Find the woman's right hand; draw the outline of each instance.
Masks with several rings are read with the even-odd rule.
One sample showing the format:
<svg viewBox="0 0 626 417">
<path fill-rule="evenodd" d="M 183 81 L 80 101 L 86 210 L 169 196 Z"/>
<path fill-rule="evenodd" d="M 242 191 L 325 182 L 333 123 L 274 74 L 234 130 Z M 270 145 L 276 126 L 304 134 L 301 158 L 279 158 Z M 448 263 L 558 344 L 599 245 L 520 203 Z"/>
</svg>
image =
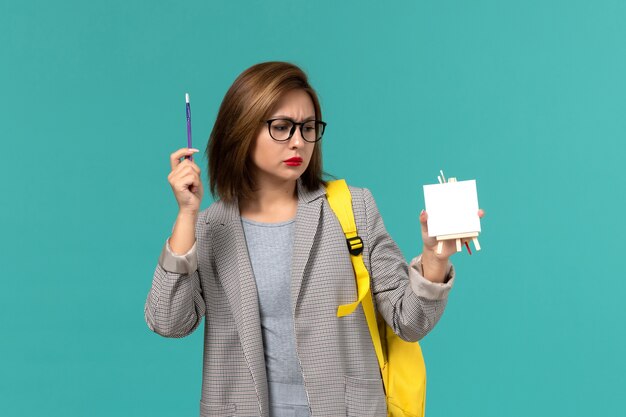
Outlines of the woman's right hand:
<svg viewBox="0 0 626 417">
<path fill-rule="evenodd" d="M 178 150 L 170 155 L 171 171 L 168 175 L 168 179 L 173 191 L 179 207 L 179 212 L 196 215 L 200 209 L 200 205 L 203 195 L 203 187 L 201 179 L 201 170 L 196 164 L 186 157 L 181 163 L 180 159 L 186 156 L 190 156 L 199 151 L 198 149 L 184 147 Z"/>
</svg>

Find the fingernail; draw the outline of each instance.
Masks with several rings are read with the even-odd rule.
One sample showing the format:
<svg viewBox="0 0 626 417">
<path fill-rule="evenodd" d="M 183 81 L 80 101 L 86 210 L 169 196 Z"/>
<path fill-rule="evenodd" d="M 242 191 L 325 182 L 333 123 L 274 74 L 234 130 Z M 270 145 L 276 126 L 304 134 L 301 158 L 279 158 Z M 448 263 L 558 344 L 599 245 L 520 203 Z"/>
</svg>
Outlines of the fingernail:
<svg viewBox="0 0 626 417">
<path fill-rule="evenodd" d="M 424 209 L 422 209 L 420 213 L 420 217 L 424 212 Z"/>
<path fill-rule="evenodd" d="M 189 150 L 195 152 L 199 152 L 199 150 L 194 148 L 189 148 Z"/>
</svg>

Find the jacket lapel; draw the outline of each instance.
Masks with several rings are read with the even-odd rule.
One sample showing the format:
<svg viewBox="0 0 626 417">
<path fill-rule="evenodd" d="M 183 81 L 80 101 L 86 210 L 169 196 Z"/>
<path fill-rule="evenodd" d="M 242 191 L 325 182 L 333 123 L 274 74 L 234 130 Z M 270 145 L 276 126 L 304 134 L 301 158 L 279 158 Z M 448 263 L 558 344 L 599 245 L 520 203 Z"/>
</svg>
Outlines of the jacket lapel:
<svg viewBox="0 0 626 417">
<path fill-rule="evenodd" d="M 250 260 L 238 206 L 238 200 L 228 203 L 220 202 L 223 206 L 213 224 L 212 242 L 218 276 L 231 308 L 240 338 L 243 352 L 249 366 L 261 404 L 263 416 L 267 416 L 269 404 L 260 315 L 256 282 Z M 298 178 L 297 184 L 298 204 L 295 225 L 291 275 L 291 286 L 292 316 L 294 314 L 303 280 L 304 269 L 309 259 L 311 249 L 317 233 L 323 200 L 325 189 L 321 187 L 312 191 L 306 190 Z"/>
<path fill-rule="evenodd" d="M 242 349 L 251 373 L 257 394 L 261 403 L 261 416 L 269 416 L 269 404 L 265 363 L 256 283 L 250 261 L 242 225 L 240 219 L 237 202 L 225 205 L 229 219 L 225 219 L 214 227 L 213 240 L 216 267 L 218 272 L 218 276 L 229 303 L 241 342 Z"/>
<path fill-rule="evenodd" d="M 323 201 L 323 198 L 318 198 L 325 194 L 325 189 L 321 187 L 317 190 L 311 191 L 306 190 L 302 185 L 300 180 L 298 180 L 298 195 L 299 199 L 295 225 L 291 273 L 291 299 L 292 317 L 295 317 L 295 312 L 299 297 L 304 275 L 304 269 L 309 259 L 311 250 L 317 234 Z"/>
</svg>

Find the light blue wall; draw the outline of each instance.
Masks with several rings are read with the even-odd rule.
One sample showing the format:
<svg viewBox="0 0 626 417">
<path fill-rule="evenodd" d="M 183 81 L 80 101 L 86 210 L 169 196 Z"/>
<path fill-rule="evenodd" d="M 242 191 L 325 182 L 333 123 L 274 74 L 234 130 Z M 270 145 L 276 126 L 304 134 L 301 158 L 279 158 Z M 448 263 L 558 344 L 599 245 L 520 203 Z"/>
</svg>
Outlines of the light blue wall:
<svg viewBox="0 0 626 417">
<path fill-rule="evenodd" d="M 325 170 L 373 192 L 388 229 L 409 259 L 420 252 L 418 215 L 423 205 L 422 184 L 435 182 L 439 168 L 460 179 L 477 178 L 480 205 L 487 211 L 480 240 L 484 250 L 470 257 L 464 253 L 453 258 L 459 276 L 442 321 L 422 343 L 428 370 L 427 416 L 622 416 L 626 382 L 625 279 L 618 260 L 624 256 L 626 57 L 626 4 L 622 1 L 307 1 L 104 1 L 4 1 L 0 7 L 0 104 L 1 176 L 0 413 L 4 416 L 197 416 L 201 379 L 202 329 L 182 340 L 164 339 L 148 331 L 142 312 L 159 252 L 175 220 L 177 207 L 167 180 L 170 152 L 185 145 L 184 92 L 192 95 L 195 146 L 203 150 L 222 97 L 236 76 L 251 64 L 268 60 L 290 60 L 304 67 L 319 92 L 328 126 L 324 142 Z M 206 182 L 206 160 L 198 158 Z M 211 203 L 207 190 L 202 209 Z"/>
</svg>

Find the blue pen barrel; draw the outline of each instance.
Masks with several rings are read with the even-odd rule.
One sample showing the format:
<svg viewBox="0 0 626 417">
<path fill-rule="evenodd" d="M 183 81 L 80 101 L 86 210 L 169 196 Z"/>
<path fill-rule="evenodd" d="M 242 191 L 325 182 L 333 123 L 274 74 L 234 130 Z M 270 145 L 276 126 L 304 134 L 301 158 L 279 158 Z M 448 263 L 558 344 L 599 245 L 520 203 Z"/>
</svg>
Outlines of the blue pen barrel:
<svg viewBox="0 0 626 417">
<path fill-rule="evenodd" d="M 188 148 L 192 148 L 191 122 L 191 115 L 190 104 L 188 101 L 186 104 L 186 114 L 187 126 L 187 130 Z M 186 157 L 192 161 L 193 161 L 193 155 Z"/>
</svg>

